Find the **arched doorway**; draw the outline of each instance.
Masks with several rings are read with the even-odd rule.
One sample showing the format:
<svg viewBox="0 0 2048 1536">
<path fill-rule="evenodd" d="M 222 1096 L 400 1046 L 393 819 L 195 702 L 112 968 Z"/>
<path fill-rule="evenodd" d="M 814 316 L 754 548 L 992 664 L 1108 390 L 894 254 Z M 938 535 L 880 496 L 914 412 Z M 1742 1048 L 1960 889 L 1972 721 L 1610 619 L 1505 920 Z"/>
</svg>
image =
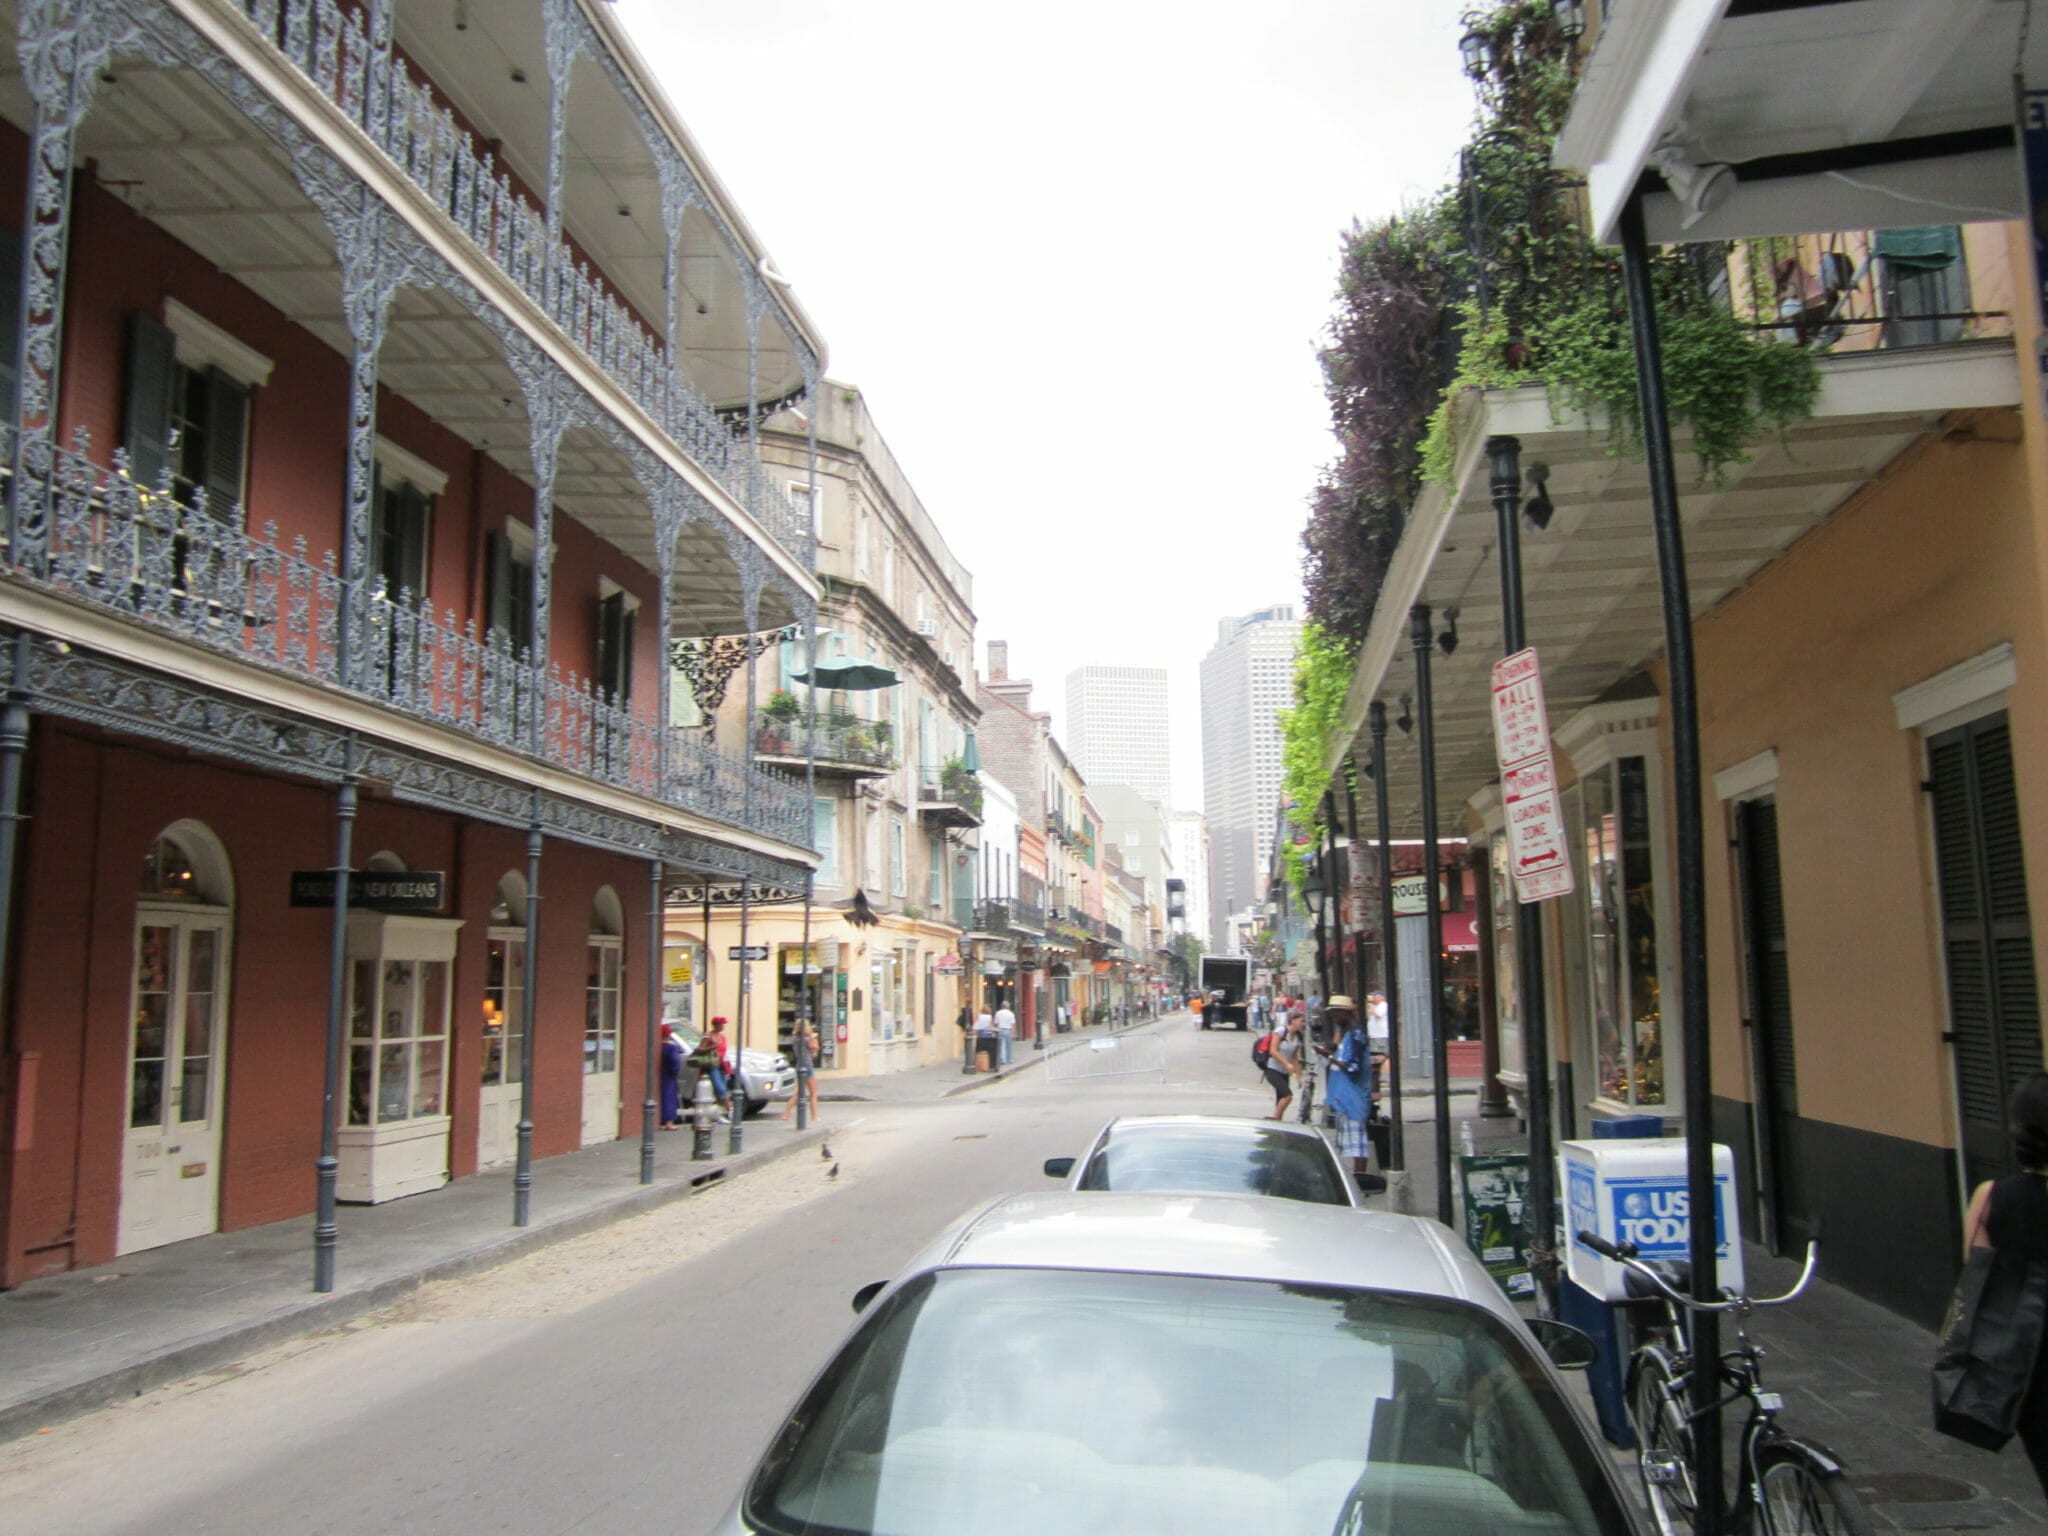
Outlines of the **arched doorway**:
<svg viewBox="0 0 2048 1536">
<path fill-rule="evenodd" d="M 130 1017 L 127 1110 L 116 1249 L 123 1254 L 213 1232 L 218 1228 L 220 1143 L 224 1104 L 230 937 L 234 896 L 231 870 L 224 847 L 200 822 L 180 821 L 163 830 L 147 849 L 138 896 Z"/>
<path fill-rule="evenodd" d="M 587 1145 L 618 1139 L 620 1116 L 620 1033 L 622 994 L 624 913 L 620 899 L 610 886 L 600 887 L 593 902 L 587 949 L 586 1014 L 583 1063 L 584 1077 L 582 1144 Z"/>
<path fill-rule="evenodd" d="M 499 882 L 488 929 L 479 1110 L 479 1168 L 512 1161 L 516 1157 L 525 1023 L 526 882 L 518 872 L 507 872 Z"/>
</svg>

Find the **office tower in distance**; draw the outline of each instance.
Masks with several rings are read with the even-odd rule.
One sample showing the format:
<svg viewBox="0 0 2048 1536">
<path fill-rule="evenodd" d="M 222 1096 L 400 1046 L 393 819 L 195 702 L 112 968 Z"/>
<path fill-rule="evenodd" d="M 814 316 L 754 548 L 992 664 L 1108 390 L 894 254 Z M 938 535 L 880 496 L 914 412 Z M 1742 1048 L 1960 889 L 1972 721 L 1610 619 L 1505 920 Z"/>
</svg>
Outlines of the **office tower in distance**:
<svg viewBox="0 0 2048 1536">
<path fill-rule="evenodd" d="M 1170 770 L 1166 673 L 1165 669 L 1091 664 L 1076 669 L 1066 676 L 1065 741 L 1081 774 L 1092 785 L 1125 785 L 1162 808 L 1168 802 Z"/>
<path fill-rule="evenodd" d="M 1217 643 L 1201 663 L 1201 692 L 1204 799 L 1210 837 L 1208 934 L 1211 947 L 1220 951 L 1227 943 L 1225 918 L 1264 897 L 1264 875 L 1272 850 L 1275 805 L 1283 777 L 1278 711 L 1292 704 L 1292 677 L 1301 624 L 1291 603 L 1219 621 Z"/>
</svg>

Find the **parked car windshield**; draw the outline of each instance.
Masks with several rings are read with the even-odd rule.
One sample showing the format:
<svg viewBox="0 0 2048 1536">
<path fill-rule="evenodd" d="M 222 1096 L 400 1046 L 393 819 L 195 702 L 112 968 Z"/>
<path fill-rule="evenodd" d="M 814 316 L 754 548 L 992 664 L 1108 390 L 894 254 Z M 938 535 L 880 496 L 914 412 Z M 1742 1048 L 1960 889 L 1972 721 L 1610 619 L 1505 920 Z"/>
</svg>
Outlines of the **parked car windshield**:
<svg viewBox="0 0 2048 1536">
<path fill-rule="evenodd" d="M 1341 1175 L 1322 1141 L 1278 1128 L 1163 1125 L 1113 1128 L 1101 1149 L 1090 1160 L 1077 1186 L 1082 1189 L 1133 1192 L 1251 1193 L 1315 1203 L 1351 1205 L 1341 1184 Z"/>
<path fill-rule="evenodd" d="M 791 1417 L 747 1491 L 746 1512 L 756 1528 L 789 1536 L 1060 1536 L 1064 1533 L 1171 1532 L 1179 1536 L 1328 1536 L 1337 1531 L 1623 1536 L 1629 1528 L 1583 1432 L 1528 1349 L 1502 1321 L 1469 1304 L 1353 1290 L 1162 1275 L 1019 1269 L 954 1269 L 915 1278 L 869 1319 Z"/>
</svg>

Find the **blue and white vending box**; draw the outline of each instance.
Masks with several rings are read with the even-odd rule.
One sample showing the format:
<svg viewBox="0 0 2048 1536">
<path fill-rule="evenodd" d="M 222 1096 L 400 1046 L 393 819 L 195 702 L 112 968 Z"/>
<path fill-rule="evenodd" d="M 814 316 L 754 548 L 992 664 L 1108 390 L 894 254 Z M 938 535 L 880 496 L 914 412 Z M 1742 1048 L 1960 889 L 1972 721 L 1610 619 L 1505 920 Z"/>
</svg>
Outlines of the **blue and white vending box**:
<svg viewBox="0 0 2048 1536">
<path fill-rule="evenodd" d="M 1686 1172 L 1686 1145 L 1681 1139 L 1657 1138 L 1633 1140 L 1566 1141 L 1560 1144 L 1560 1170 L 1566 1208 L 1568 1273 L 1580 1287 L 1611 1302 L 1626 1299 L 1625 1268 L 1577 1243 L 1575 1233 L 1588 1229 L 1615 1243 L 1632 1242 L 1644 1259 L 1684 1262 L 1690 1258 L 1690 1206 Z M 1744 1282 L 1732 1153 L 1726 1145 L 1713 1146 L 1716 1206 L 1717 1284 L 1740 1291 Z"/>
</svg>

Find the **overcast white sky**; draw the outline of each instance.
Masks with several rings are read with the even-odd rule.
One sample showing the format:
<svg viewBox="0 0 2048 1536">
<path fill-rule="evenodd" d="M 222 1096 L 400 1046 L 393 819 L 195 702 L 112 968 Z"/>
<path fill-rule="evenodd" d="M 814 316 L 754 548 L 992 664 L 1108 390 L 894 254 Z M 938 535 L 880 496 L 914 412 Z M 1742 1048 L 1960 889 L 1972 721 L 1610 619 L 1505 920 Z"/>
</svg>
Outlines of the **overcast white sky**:
<svg viewBox="0 0 2048 1536">
<path fill-rule="evenodd" d="M 829 343 L 831 376 L 862 388 L 891 448 L 973 579 L 980 640 L 1009 639 L 1013 673 L 1036 680 L 1038 706 L 1062 713 L 1065 673 L 1086 662 L 1169 667 L 1177 805 L 1201 807 L 1197 674 L 1220 617 L 1299 597 L 1299 532 L 1318 467 L 1332 456 L 1314 351 L 1330 310 L 1339 230 L 1412 202 L 1446 182 L 1473 108 L 1456 49 L 1463 0 L 1049 0 L 1025 8 L 960 0 L 619 0 L 618 10 L 686 121 Z"/>
</svg>

